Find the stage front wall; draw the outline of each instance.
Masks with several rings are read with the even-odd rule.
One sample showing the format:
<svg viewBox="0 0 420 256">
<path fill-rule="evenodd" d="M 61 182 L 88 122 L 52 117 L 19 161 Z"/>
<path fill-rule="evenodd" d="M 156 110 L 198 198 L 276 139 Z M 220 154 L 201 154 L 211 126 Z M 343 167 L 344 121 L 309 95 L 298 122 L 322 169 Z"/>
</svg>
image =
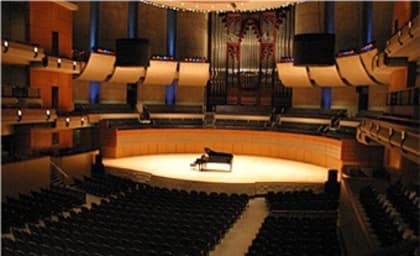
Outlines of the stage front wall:
<svg viewBox="0 0 420 256">
<path fill-rule="evenodd" d="M 230 152 L 234 154 L 253 155 L 259 156 L 274 157 L 310 163 L 329 168 L 341 169 L 343 164 L 342 157 L 342 141 L 330 138 L 300 134 L 285 133 L 264 131 L 249 131 L 214 129 L 145 129 L 141 130 L 118 130 L 108 131 L 102 139 L 103 144 L 102 151 L 105 157 L 116 158 L 152 154 L 177 153 L 197 153 L 204 152 L 204 147 L 209 147 L 216 151 Z"/>
</svg>

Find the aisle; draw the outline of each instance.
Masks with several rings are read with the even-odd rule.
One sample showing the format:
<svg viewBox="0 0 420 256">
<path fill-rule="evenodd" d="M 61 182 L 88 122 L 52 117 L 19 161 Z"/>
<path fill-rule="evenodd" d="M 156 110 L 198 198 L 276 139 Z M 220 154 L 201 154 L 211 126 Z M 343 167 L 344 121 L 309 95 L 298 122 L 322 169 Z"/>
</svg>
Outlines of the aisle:
<svg viewBox="0 0 420 256">
<path fill-rule="evenodd" d="M 248 250 L 249 245 L 250 246 L 265 218 L 269 213 L 268 209 L 266 205 L 265 198 L 256 198 L 249 200 L 247 207 L 241 216 L 238 220 L 228 232 L 222 240 L 216 247 L 213 251 L 210 252 L 209 256 L 222 256 L 226 255 L 233 256 L 241 256 L 245 255 Z"/>
</svg>

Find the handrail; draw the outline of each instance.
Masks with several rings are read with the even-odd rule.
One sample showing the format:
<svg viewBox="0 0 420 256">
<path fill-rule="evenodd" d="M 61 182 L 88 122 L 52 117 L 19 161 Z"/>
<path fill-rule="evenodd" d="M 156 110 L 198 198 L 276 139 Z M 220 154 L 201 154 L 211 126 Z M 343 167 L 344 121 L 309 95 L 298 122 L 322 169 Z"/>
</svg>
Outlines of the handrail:
<svg viewBox="0 0 420 256">
<path fill-rule="evenodd" d="M 49 161 L 52 166 L 62 174 L 65 178 L 69 179 L 70 177 L 70 175 L 68 174 L 60 167 L 50 159 Z"/>
</svg>

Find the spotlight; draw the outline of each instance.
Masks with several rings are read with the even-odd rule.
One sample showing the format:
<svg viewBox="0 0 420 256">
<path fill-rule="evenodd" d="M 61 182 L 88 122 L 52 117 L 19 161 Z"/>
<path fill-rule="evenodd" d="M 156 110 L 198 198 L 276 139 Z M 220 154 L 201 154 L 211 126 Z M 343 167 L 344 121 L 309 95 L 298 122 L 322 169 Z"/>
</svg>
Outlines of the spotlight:
<svg viewBox="0 0 420 256">
<path fill-rule="evenodd" d="M 3 53 L 6 53 L 8 51 L 8 47 L 9 47 L 8 41 L 3 41 Z"/>
<path fill-rule="evenodd" d="M 58 58 L 57 61 L 57 68 L 61 68 L 61 64 L 62 62 L 61 58 Z"/>
<path fill-rule="evenodd" d="M 84 126 L 85 120 L 83 116 L 81 119 L 81 126 Z"/>
<path fill-rule="evenodd" d="M 20 122 L 21 121 L 23 117 L 23 113 L 21 109 L 18 109 L 17 112 L 17 121 Z"/>
<path fill-rule="evenodd" d="M 77 64 L 77 62 L 75 61 L 73 61 L 73 70 L 76 70 Z"/>
<path fill-rule="evenodd" d="M 37 46 L 34 46 L 33 50 L 34 54 L 34 58 L 37 58 L 38 56 L 38 54 L 39 50 Z"/>
<path fill-rule="evenodd" d="M 51 112 L 48 108 L 45 113 L 46 115 L 46 120 L 47 122 L 50 118 L 51 116 Z"/>
<path fill-rule="evenodd" d="M 69 127 L 70 123 L 70 118 L 68 117 L 66 117 L 65 121 L 66 125 L 65 123 L 66 127 Z"/>
</svg>

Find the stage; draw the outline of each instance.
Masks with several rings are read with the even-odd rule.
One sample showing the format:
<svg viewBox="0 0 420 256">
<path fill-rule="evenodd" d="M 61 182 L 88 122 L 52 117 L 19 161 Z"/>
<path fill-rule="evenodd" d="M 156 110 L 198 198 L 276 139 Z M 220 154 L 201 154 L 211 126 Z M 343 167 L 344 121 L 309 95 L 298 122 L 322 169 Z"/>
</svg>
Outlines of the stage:
<svg viewBox="0 0 420 256">
<path fill-rule="evenodd" d="M 191 167 L 190 165 L 195 159 L 200 157 L 201 153 L 194 154 L 169 154 L 147 155 L 114 159 L 106 158 L 103 161 L 106 168 L 113 174 L 124 176 L 128 176 L 137 180 L 158 186 L 191 190 L 202 190 L 207 191 L 245 193 L 250 194 L 263 193 L 267 191 L 286 190 L 292 186 L 301 189 L 310 189 L 319 190 L 328 177 L 328 168 L 305 163 L 276 158 L 263 157 L 244 155 L 235 155 L 232 164 L 232 171 L 218 170 L 199 171 L 198 168 Z"/>
</svg>

